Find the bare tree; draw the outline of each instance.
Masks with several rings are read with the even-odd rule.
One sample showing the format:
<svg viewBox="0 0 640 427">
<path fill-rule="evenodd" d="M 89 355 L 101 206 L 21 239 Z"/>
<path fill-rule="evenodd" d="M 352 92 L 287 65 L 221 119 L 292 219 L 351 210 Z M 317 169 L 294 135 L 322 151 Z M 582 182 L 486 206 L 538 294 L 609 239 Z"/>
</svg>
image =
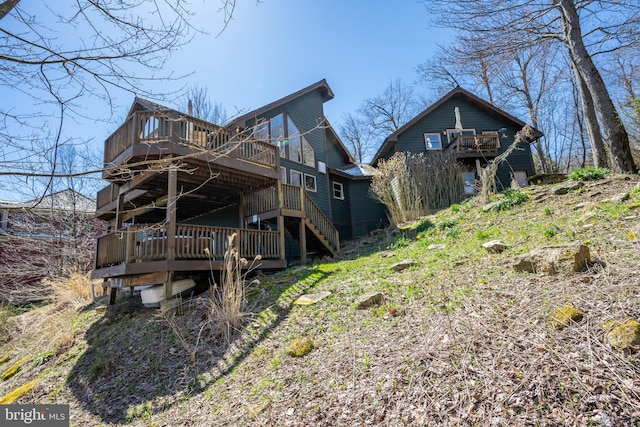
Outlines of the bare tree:
<svg viewBox="0 0 640 427">
<path fill-rule="evenodd" d="M 197 118 L 222 126 L 230 119 L 225 109 L 221 103 L 212 100 L 206 87 L 194 85 L 189 88 L 187 92 L 183 97 L 180 109 Z"/>
<path fill-rule="evenodd" d="M 368 159 L 373 154 L 372 151 L 376 148 L 373 136 L 373 131 L 367 124 L 362 117 L 349 112 L 344 116 L 342 125 L 340 127 L 340 132 L 342 136 L 346 141 L 349 149 L 357 162 L 362 163 Z"/>
<path fill-rule="evenodd" d="M 17 99 L 21 101 L 0 104 L 0 175 L 4 176 L 0 186 L 6 190 L 9 185 L 32 186 L 27 177 L 29 173 L 59 175 L 59 150 L 61 146 L 88 143 L 74 127 L 77 121 L 86 119 L 101 120 L 85 107 L 89 99 L 100 100 L 114 112 L 113 94 L 123 91 L 155 99 L 162 95 L 160 82 L 181 78 L 166 67 L 167 60 L 199 31 L 190 24 L 191 14 L 187 0 L 104 0 L 81 0 L 54 5 L 50 2 L 22 2 L 18 0 L 0 0 L 0 85 L 4 99 Z M 237 0 L 220 0 L 220 12 L 224 17 L 224 26 L 230 21 Z M 147 89 L 148 82 L 153 82 L 154 89 Z M 14 174 L 23 176 L 16 182 Z"/>
<path fill-rule="evenodd" d="M 345 123 L 340 127 L 342 136 L 346 140 L 352 145 L 354 157 L 361 159 L 367 158 L 375 147 L 378 147 L 384 138 L 398 129 L 409 120 L 414 117 L 421 104 L 418 100 L 413 86 L 404 82 L 401 78 L 389 82 L 382 94 L 364 100 L 355 113 L 344 116 Z"/>
<path fill-rule="evenodd" d="M 483 55 L 502 55 L 534 46 L 546 40 L 555 40 L 566 50 L 591 95 L 605 140 L 617 165 L 622 171 L 636 173 L 638 169 L 632 158 L 628 135 L 613 103 L 607 87 L 591 55 L 617 50 L 636 43 L 640 32 L 640 4 L 631 1 L 559 0 L 543 3 L 526 0 L 461 0 L 454 2 L 434 0 L 428 3 L 441 13 L 441 24 L 458 29 L 467 34 L 483 35 Z M 449 18 L 456 15 L 456 19 Z"/>
</svg>

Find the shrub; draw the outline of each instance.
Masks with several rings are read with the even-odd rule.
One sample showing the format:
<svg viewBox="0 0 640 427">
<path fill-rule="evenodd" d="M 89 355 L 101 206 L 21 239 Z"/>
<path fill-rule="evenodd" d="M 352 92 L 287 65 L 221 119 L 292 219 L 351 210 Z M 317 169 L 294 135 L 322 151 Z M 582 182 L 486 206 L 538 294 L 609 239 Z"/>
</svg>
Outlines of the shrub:
<svg viewBox="0 0 640 427">
<path fill-rule="evenodd" d="M 434 227 L 434 225 L 430 220 L 426 219 L 422 221 L 415 227 L 416 232 L 418 233 L 422 233 Z"/>
<path fill-rule="evenodd" d="M 586 168 L 582 168 L 573 170 L 569 175 L 570 180 L 580 181 L 597 180 L 602 179 L 610 173 L 609 169 L 605 168 L 597 168 L 590 167 Z"/>
<path fill-rule="evenodd" d="M 527 194 L 517 189 L 509 188 L 502 193 L 502 199 L 497 202 L 492 208 L 492 209 L 496 211 L 500 211 L 505 210 L 520 204 L 529 199 L 531 197 Z"/>
<path fill-rule="evenodd" d="M 400 152 L 394 154 L 390 159 L 379 161 L 378 168 L 379 173 L 373 177 L 371 185 L 371 194 L 385 205 L 394 223 L 400 223 L 413 220 L 427 214 L 432 210 L 447 207 L 462 200 L 464 192 L 463 180 L 460 166 L 452 155 L 448 153 L 410 154 Z"/>
</svg>

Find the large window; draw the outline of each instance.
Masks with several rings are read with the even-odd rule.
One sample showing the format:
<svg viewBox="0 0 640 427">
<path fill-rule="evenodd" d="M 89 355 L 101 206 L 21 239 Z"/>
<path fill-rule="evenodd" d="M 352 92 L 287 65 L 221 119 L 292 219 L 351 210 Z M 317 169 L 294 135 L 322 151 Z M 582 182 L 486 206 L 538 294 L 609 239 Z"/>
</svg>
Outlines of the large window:
<svg viewBox="0 0 640 427">
<path fill-rule="evenodd" d="M 257 124 L 254 133 L 256 139 L 267 141 L 279 147 L 280 151 L 280 157 L 315 168 L 315 154 L 313 148 L 305 136 L 290 117 L 283 114 L 279 114 L 270 120 Z"/>
<path fill-rule="evenodd" d="M 425 147 L 426 150 L 438 150 L 442 149 L 442 146 L 439 133 L 425 133 L 424 135 Z"/>
</svg>

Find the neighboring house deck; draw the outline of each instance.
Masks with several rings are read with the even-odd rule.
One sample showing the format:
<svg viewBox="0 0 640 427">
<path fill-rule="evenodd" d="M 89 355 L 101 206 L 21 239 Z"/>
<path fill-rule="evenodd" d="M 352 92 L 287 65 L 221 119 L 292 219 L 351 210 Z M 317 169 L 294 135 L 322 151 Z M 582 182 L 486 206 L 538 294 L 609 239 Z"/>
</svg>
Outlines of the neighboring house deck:
<svg viewBox="0 0 640 427">
<path fill-rule="evenodd" d="M 111 223 L 111 231 L 97 239 L 96 262 L 93 277 L 105 279 L 105 285 L 115 288 L 145 284 L 164 283 L 166 297 L 171 296 L 171 282 L 201 272 L 222 269 L 230 235 L 240 256 L 259 269 L 283 268 L 296 262 L 305 263 L 309 253 L 335 255 L 340 252 L 340 234 L 332 219 L 331 169 L 351 164 L 350 157 L 329 126 L 306 126 L 304 120 L 309 109 L 319 110 L 322 118 L 322 103 L 333 96 L 324 80 L 238 119 L 232 126 L 225 128 L 141 99 L 135 100 L 124 124 L 105 141 L 103 178 L 111 183 L 98 193 L 96 216 Z M 306 109 L 285 115 L 280 111 L 296 104 L 305 104 Z M 270 115 L 277 115 L 279 127 L 263 125 L 269 123 Z M 337 203 L 344 201 L 344 193 L 340 193 L 341 198 L 333 197 Z"/>
</svg>

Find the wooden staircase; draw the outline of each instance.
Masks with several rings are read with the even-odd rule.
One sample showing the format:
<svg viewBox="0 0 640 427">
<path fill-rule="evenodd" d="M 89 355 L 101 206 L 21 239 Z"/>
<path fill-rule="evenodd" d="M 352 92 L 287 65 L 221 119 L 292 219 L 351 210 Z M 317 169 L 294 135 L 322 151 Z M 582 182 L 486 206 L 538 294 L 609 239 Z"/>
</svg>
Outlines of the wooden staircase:
<svg viewBox="0 0 640 427">
<path fill-rule="evenodd" d="M 304 219 L 304 224 L 331 253 L 334 256 L 340 252 L 339 235 L 337 230 L 330 221 L 320 210 L 310 197 L 304 191 L 304 205 L 306 216 Z"/>
</svg>

